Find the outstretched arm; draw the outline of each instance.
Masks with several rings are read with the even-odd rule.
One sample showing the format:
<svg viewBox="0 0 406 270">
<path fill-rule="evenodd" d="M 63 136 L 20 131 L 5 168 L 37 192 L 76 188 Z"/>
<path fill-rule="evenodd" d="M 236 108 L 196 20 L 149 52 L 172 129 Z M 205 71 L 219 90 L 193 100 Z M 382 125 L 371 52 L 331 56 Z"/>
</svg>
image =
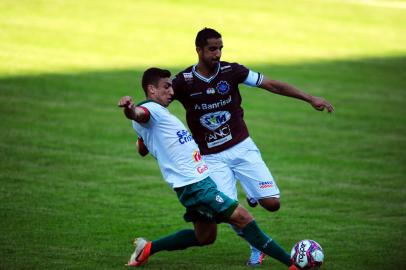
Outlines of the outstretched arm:
<svg viewBox="0 0 406 270">
<path fill-rule="evenodd" d="M 139 106 L 135 106 L 131 97 L 129 96 L 124 96 L 119 100 L 118 105 L 118 106 L 123 108 L 123 111 L 125 115 L 128 119 L 143 123 L 148 121 L 150 115 L 148 110 L 143 107 Z"/>
<path fill-rule="evenodd" d="M 125 115 L 128 119 L 136 121 L 146 123 L 149 119 L 149 112 L 146 108 L 142 107 L 135 106 L 131 97 L 129 96 L 124 96 L 119 100 L 118 105 L 118 106 L 123 108 L 123 111 Z M 145 145 L 142 139 L 143 138 L 138 138 L 136 144 L 138 152 L 141 156 L 146 156 L 149 152 L 148 148 Z"/>
<path fill-rule="evenodd" d="M 286 83 L 274 80 L 269 79 L 265 77 L 259 87 L 279 95 L 287 96 L 295 98 L 300 99 L 307 102 L 311 105 L 317 110 L 322 111 L 326 108 L 329 113 L 333 112 L 334 110 L 333 106 L 326 100 L 322 98 L 313 96 L 301 91 L 293 86 Z"/>
</svg>

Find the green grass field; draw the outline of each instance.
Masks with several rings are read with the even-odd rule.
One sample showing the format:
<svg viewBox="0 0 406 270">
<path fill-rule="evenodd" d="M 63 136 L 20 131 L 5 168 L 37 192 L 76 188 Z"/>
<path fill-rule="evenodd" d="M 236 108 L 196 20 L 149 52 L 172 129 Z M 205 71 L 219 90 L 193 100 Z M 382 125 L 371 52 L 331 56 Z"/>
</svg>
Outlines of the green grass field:
<svg viewBox="0 0 406 270">
<path fill-rule="evenodd" d="M 272 78 L 288 82 L 314 95 L 323 96 L 333 103 L 336 111 L 333 115 L 317 112 L 303 102 L 267 93 L 259 89 L 241 87 L 247 125 L 282 191 L 282 209 L 272 214 L 258 208 L 250 209 L 261 227 L 288 250 L 298 240 L 310 238 L 319 242 L 325 250 L 325 270 L 402 269 L 406 263 L 406 154 L 406 1 L 338 1 L 333 0 L 285 1 L 163 1 L 38 1 L 0 1 L 0 269 L 122 269 L 132 250 L 131 241 L 136 235 L 152 239 L 192 225 L 182 222 L 183 210 L 175 195 L 162 179 L 157 164 L 152 157 L 140 158 L 135 151 L 135 136 L 130 125 L 116 105 L 122 95 L 131 94 L 141 101 L 140 78 L 145 67 L 158 66 L 170 69 L 174 73 L 198 61 L 193 47 L 196 32 L 205 26 L 215 27 L 223 34 L 224 46 L 223 59 L 241 63 Z M 153 256 L 145 269 L 248 269 L 244 266 L 249 247 L 225 225 L 220 225 L 217 242 L 213 246 L 176 252 L 163 252 Z M 287 269 L 279 263 L 267 258 L 262 269 Z M 178 102 L 168 108 L 184 120 L 184 111 Z M 245 205 L 244 195 L 240 193 L 241 202 Z"/>
</svg>

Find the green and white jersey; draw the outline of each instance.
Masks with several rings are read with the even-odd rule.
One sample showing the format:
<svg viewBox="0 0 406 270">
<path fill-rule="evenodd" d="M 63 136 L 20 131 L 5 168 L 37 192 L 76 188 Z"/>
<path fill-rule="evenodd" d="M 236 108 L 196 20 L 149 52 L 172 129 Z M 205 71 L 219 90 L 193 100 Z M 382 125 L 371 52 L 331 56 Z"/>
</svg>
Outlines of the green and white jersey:
<svg viewBox="0 0 406 270">
<path fill-rule="evenodd" d="M 152 101 L 146 101 L 138 105 L 149 113 L 149 120 L 143 124 L 132 120 L 133 127 L 138 135 L 144 142 L 149 151 L 157 160 L 164 179 L 172 188 L 182 187 L 202 180 L 208 177 L 208 167 L 202 158 L 198 147 L 191 135 L 182 122 L 168 111 L 168 109 L 157 103 Z"/>
</svg>

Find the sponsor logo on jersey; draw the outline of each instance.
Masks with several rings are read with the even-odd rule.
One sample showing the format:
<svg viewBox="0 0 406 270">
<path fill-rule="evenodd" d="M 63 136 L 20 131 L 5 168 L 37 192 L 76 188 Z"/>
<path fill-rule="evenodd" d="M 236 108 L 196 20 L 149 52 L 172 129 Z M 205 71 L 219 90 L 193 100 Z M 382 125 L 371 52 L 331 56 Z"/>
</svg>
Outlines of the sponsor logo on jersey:
<svg viewBox="0 0 406 270">
<path fill-rule="evenodd" d="M 203 174 L 206 170 L 207 172 L 208 168 L 207 164 L 203 164 L 205 165 L 199 166 L 196 168 L 198 173 L 201 174 Z"/>
<path fill-rule="evenodd" d="M 231 140 L 232 138 L 231 132 L 230 128 L 228 124 L 227 124 L 210 133 L 206 133 L 205 135 L 205 139 L 207 143 L 208 148 L 212 148 L 225 143 L 226 142 Z"/>
<path fill-rule="evenodd" d="M 193 138 L 191 134 L 186 130 L 179 130 L 181 131 L 177 131 L 176 135 L 177 133 L 179 143 L 183 145 L 184 144 L 193 140 Z"/>
<path fill-rule="evenodd" d="M 203 94 L 202 92 L 198 92 L 190 94 L 191 97 Z"/>
<path fill-rule="evenodd" d="M 197 150 L 195 150 L 193 154 L 193 159 L 195 163 L 196 161 L 196 163 L 201 161 L 202 159 L 200 152 Z"/>
<path fill-rule="evenodd" d="M 197 110 L 208 110 L 217 109 L 221 107 L 225 106 L 230 103 L 232 102 L 231 94 L 227 99 L 221 100 L 217 102 L 213 103 L 207 103 L 195 104 L 194 109 Z"/>
<path fill-rule="evenodd" d="M 191 72 L 187 73 L 186 71 L 184 74 L 183 72 L 183 75 L 185 79 L 185 80 L 190 79 L 194 78 L 193 77 L 193 73 Z"/>
<path fill-rule="evenodd" d="M 259 187 L 262 189 L 269 188 L 273 187 L 274 183 L 273 185 L 273 181 L 265 181 L 263 182 L 259 182 Z"/>
<path fill-rule="evenodd" d="M 196 169 L 199 174 L 203 174 L 204 172 L 208 170 L 208 166 L 203 160 L 199 150 L 195 150 L 193 154 L 193 159 L 196 164 Z"/>
<path fill-rule="evenodd" d="M 216 196 L 215 200 L 219 203 L 223 203 L 224 201 L 224 200 L 220 195 L 216 195 Z"/>
<path fill-rule="evenodd" d="M 218 81 L 216 88 L 219 94 L 224 95 L 228 93 L 230 89 L 230 86 L 227 81 L 220 81 L 219 83 Z"/>
<path fill-rule="evenodd" d="M 214 88 L 210 87 L 212 88 L 208 88 L 206 91 L 206 92 L 209 96 L 211 94 L 215 94 L 215 92 L 216 92 Z"/>
<path fill-rule="evenodd" d="M 190 73 L 184 72 L 186 73 L 182 73 L 184 77 L 186 83 L 190 84 L 193 80 L 193 74 L 191 71 Z"/>
<path fill-rule="evenodd" d="M 228 66 L 224 66 L 220 68 L 220 71 L 222 74 L 225 73 L 232 71 L 231 66 L 232 65 L 226 65 Z"/>
<path fill-rule="evenodd" d="M 225 123 L 230 120 L 231 116 L 231 114 L 227 111 L 219 111 L 212 113 L 208 113 L 200 117 L 200 123 L 205 127 L 213 131 L 220 127 L 221 126 Z"/>
</svg>

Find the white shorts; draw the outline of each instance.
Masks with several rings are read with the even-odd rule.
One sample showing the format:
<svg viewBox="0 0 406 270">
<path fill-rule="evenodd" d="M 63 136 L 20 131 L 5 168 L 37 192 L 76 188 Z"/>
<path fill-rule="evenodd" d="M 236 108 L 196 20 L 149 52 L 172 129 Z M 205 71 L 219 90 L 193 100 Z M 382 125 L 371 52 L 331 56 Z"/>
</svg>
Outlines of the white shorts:
<svg viewBox="0 0 406 270">
<path fill-rule="evenodd" d="M 218 187 L 218 189 L 231 198 L 237 200 L 237 192 L 236 181 L 239 180 L 242 187 L 249 198 L 261 199 L 271 197 L 279 197 L 280 193 L 279 189 L 264 161 L 263 161 L 259 150 L 251 138 L 248 138 L 238 144 L 228 149 L 216 154 L 204 155 L 204 158 L 209 167 L 210 173 L 209 171 L 210 177 L 214 180 Z"/>
</svg>

